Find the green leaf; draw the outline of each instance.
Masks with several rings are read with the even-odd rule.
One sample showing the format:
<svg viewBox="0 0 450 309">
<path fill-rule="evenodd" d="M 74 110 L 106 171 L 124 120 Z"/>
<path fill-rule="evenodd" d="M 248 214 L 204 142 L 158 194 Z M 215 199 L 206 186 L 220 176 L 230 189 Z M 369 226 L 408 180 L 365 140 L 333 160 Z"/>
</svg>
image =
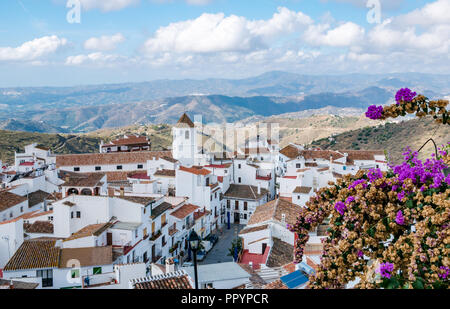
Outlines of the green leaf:
<svg viewBox="0 0 450 309">
<path fill-rule="evenodd" d="M 416 289 L 424 289 L 423 279 L 421 278 L 417 278 L 415 282 L 413 284 L 413 288 Z"/>
</svg>

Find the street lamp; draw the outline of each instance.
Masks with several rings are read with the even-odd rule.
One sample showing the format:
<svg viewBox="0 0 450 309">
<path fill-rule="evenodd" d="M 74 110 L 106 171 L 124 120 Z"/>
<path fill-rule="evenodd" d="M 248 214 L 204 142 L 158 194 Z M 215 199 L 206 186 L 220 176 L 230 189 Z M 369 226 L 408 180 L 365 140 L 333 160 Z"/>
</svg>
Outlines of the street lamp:
<svg viewBox="0 0 450 309">
<path fill-rule="evenodd" d="M 191 250 L 193 251 L 194 259 L 194 265 L 195 283 L 195 289 L 198 289 L 198 282 L 197 263 L 197 252 L 200 246 L 200 238 L 195 231 L 192 231 L 190 235 L 188 240 L 190 245 Z"/>
</svg>

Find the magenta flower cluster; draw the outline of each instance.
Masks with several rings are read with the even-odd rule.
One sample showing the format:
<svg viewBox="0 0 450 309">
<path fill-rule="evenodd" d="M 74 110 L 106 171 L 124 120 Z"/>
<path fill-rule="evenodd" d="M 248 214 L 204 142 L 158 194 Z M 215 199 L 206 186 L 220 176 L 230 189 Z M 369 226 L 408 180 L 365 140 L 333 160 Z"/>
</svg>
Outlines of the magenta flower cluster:
<svg viewBox="0 0 450 309">
<path fill-rule="evenodd" d="M 409 102 L 411 102 L 417 94 L 416 92 L 412 92 L 409 88 L 402 88 L 397 92 L 395 98 L 398 106 L 400 103 L 400 101 Z"/>
<path fill-rule="evenodd" d="M 363 179 L 359 179 L 355 181 L 347 188 L 352 189 L 356 188 L 359 184 L 362 184 L 362 186 L 364 189 L 368 186 L 365 180 Z"/>
<path fill-rule="evenodd" d="M 445 266 L 441 266 L 440 269 L 443 272 L 437 275 L 442 279 L 446 279 L 448 276 L 450 272 L 450 268 Z"/>
<path fill-rule="evenodd" d="M 386 278 L 390 279 L 391 277 L 391 273 L 394 269 L 394 265 L 392 263 L 386 262 L 381 264 L 379 270 L 380 275 L 384 278 Z"/>
<path fill-rule="evenodd" d="M 443 171 L 446 167 L 442 159 L 438 160 L 434 158 L 432 159 L 428 159 L 424 162 L 418 159 L 418 152 L 413 152 L 408 148 L 404 154 L 405 161 L 400 165 L 392 167 L 393 171 L 397 176 L 401 186 L 406 179 L 411 179 L 415 185 L 419 185 L 420 183 L 429 185 L 430 188 L 439 188 L 443 181 L 450 185 L 450 177 L 445 177 Z M 400 193 L 398 198 L 400 199 Z M 403 196 L 404 192 L 401 195 Z"/>
<path fill-rule="evenodd" d="M 403 214 L 401 210 L 399 210 L 396 216 L 395 222 L 399 225 L 404 225 L 405 221 Z"/>
<path fill-rule="evenodd" d="M 347 209 L 347 208 L 344 202 L 340 201 L 338 201 L 335 205 L 335 207 L 334 207 L 336 210 L 337 211 L 342 215 L 344 215 L 344 214 Z"/>
<path fill-rule="evenodd" d="M 384 112 L 383 106 L 379 106 L 374 105 L 370 106 L 365 114 L 367 118 L 374 120 L 377 120 L 382 118 L 383 116 L 383 110 Z"/>
<path fill-rule="evenodd" d="M 367 175 L 370 183 L 374 182 L 377 179 L 379 179 L 383 177 L 383 175 L 380 169 L 370 169 Z"/>
</svg>

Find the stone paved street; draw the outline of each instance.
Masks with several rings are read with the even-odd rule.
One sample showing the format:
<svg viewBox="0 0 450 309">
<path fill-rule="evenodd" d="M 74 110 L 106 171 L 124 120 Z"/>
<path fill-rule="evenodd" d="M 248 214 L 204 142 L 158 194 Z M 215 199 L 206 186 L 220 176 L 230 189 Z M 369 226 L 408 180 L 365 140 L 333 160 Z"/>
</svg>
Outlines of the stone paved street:
<svg viewBox="0 0 450 309">
<path fill-rule="evenodd" d="M 223 234 L 218 233 L 219 239 L 215 246 L 210 250 L 205 259 L 201 262 L 198 263 L 201 265 L 218 263 L 227 262 L 233 262 L 233 257 L 227 255 L 232 242 L 232 241 L 244 227 L 244 225 L 237 225 L 232 224 L 230 230 L 228 230 L 226 225 L 222 228 Z"/>
</svg>

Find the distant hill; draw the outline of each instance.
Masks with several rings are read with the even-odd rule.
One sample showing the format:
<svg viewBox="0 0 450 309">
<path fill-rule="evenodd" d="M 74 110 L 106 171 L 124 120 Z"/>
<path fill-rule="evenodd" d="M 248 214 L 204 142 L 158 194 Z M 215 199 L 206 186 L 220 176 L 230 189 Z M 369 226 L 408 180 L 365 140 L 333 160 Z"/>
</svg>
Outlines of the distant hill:
<svg viewBox="0 0 450 309">
<path fill-rule="evenodd" d="M 240 79 L 168 80 L 157 80 L 148 82 L 64 87 L 22 87 L 0 88 L 0 120 L 14 119 L 43 121 L 54 127 L 66 129 L 71 132 L 85 132 L 102 128 L 120 127 L 141 123 L 173 123 L 183 110 L 196 114 L 201 114 L 209 121 L 217 121 L 226 120 L 230 122 L 253 116 L 269 116 L 332 106 L 338 108 L 366 108 L 368 104 L 385 104 L 386 98 L 391 99 L 396 90 L 401 87 L 409 87 L 432 98 L 442 97 L 450 93 L 450 75 L 443 75 L 412 73 L 405 73 L 370 75 L 366 74 L 328 75 L 308 75 L 275 71 L 252 77 Z"/>
<path fill-rule="evenodd" d="M 204 123 L 215 122 L 215 123 L 234 122 L 254 116 L 266 117 L 288 113 L 293 113 L 324 108 L 331 106 L 336 109 L 352 108 L 362 110 L 373 104 L 384 104 L 392 98 L 393 93 L 384 89 L 376 87 L 370 87 L 357 92 L 335 93 L 325 93 L 296 97 L 270 97 L 266 96 L 244 97 L 234 97 L 219 95 L 199 95 L 169 98 L 151 101 L 132 103 L 77 107 L 44 111 L 35 114 L 32 119 L 36 121 L 44 121 L 56 127 L 68 127 L 71 132 L 88 132 L 108 128 L 116 128 L 138 124 L 142 125 L 163 123 L 174 124 L 185 111 L 194 119 L 194 115 L 202 115 Z"/>
<path fill-rule="evenodd" d="M 42 121 L 24 120 L 11 119 L 0 122 L 0 130 L 19 131 L 27 132 L 48 133 L 67 133 L 67 130 L 57 127 L 48 124 Z"/>
<path fill-rule="evenodd" d="M 360 150 L 385 150 L 388 152 L 392 162 L 397 163 L 401 161 L 404 148 L 409 146 L 414 150 L 418 150 L 431 136 L 439 146 L 447 142 L 450 135 L 450 128 L 436 123 L 430 118 L 416 119 L 394 123 L 388 123 L 375 127 L 368 127 L 350 131 L 335 136 L 332 140 L 325 138 L 317 140 L 312 143 L 313 146 L 318 146 L 324 149 L 338 149 L 343 150 L 347 149 Z M 434 148 L 430 142 L 421 152 L 422 157 L 428 156 L 434 152 Z"/>
<path fill-rule="evenodd" d="M 98 152 L 98 146 L 100 142 L 100 138 L 77 135 L 49 134 L 24 132 L 8 131 L 0 130 L 0 159 L 4 162 L 13 163 L 14 159 L 14 152 L 24 152 L 24 146 L 34 143 L 37 143 L 42 146 L 49 148 L 56 153 L 75 153 Z"/>
</svg>

